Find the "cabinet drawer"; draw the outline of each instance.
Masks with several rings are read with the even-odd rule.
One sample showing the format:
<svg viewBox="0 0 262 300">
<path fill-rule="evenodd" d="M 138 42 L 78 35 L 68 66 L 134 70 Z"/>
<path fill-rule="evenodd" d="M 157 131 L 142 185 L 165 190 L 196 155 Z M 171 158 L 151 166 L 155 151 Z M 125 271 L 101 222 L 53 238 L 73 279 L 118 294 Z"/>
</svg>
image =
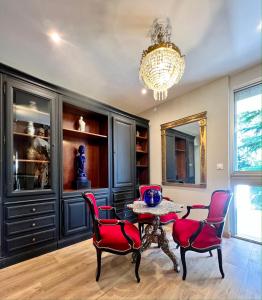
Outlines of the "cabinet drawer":
<svg viewBox="0 0 262 300">
<path fill-rule="evenodd" d="M 47 213 L 51 213 L 55 211 L 55 203 L 53 202 L 48 202 L 46 203 L 40 203 L 27 205 L 15 206 L 10 207 L 6 207 L 6 215 L 7 219 L 11 219 L 15 218 L 20 217 L 32 216 Z"/>
<path fill-rule="evenodd" d="M 21 237 L 11 239 L 7 239 L 6 242 L 8 252 L 14 251 L 24 247 L 36 245 L 42 242 L 54 240 L 56 236 L 56 229 L 50 229 L 52 230 L 48 230 L 23 236 Z"/>
<path fill-rule="evenodd" d="M 6 231 L 8 236 L 14 234 L 18 234 L 23 232 L 30 231 L 38 229 L 40 229 L 51 226 L 55 226 L 55 216 L 53 215 L 50 216 L 34 218 L 28 220 L 10 223 L 6 223 Z"/>
<path fill-rule="evenodd" d="M 130 200 L 134 201 L 134 192 L 132 191 L 126 191 L 128 192 L 123 192 L 113 193 L 114 202 L 120 202 L 128 200 Z"/>
</svg>

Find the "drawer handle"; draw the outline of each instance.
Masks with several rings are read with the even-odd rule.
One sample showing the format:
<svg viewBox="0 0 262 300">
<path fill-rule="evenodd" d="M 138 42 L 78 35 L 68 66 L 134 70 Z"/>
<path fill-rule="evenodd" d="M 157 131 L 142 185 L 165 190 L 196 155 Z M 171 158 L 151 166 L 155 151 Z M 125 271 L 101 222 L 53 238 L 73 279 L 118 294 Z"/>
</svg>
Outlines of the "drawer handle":
<svg viewBox="0 0 262 300">
<path fill-rule="evenodd" d="M 36 240 L 36 238 L 34 236 L 32 239 L 32 242 L 35 242 Z"/>
<path fill-rule="evenodd" d="M 36 208 L 32 208 L 32 212 L 36 212 Z"/>
<path fill-rule="evenodd" d="M 32 227 L 35 227 L 36 225 L 36 223 L 32 223 Z"/>
</svg>

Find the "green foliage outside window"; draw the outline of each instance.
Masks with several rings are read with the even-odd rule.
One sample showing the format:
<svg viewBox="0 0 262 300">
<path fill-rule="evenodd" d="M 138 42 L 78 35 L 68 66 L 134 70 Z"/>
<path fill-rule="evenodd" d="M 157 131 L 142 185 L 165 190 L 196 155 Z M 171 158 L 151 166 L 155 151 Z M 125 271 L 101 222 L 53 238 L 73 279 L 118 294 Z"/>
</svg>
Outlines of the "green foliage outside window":
<svg viewBox="0 0 262 300">
<path fill-rule="evenodd" d="M 239 114 L 237 120 L 238 127 L 237 156 L 237 169 L 240 171 L 262 171 L 262 159 L 261 155 L 262 143 L 262 110 L 256 110 L 254 111 L 246 111 Z"/>
<path fill-rule="evenodd" d="M 251 189 L 252 196 L 251 203 L 254 207 L 255 210 L 262 210 L 262 187 L 260 186 L 255 186 L 251 188 Z"/>
</svg>

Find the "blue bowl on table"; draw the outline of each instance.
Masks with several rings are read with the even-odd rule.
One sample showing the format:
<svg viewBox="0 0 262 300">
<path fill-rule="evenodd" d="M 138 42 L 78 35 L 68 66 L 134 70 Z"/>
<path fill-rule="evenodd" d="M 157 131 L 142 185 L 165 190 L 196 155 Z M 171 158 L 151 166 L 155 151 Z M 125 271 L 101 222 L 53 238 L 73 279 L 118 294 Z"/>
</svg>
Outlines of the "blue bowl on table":
<svg viewBox="0 0 262 300">
<path fill-rule="evenodd" d="M 162 195 L 160 191 L 155 189 L 147 189 L 144 193 L 144 201 L 148 207 L 154 207 L 158 205 L 162 200 Z"/>
</svg>

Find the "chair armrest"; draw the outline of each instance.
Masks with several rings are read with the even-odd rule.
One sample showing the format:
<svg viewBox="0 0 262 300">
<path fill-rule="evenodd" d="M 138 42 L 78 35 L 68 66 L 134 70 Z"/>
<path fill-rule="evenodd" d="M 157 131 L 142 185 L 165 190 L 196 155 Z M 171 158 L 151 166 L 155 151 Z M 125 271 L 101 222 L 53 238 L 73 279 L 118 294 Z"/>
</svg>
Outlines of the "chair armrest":
<svg viewBox="0 0 262 300">
<path fill-rule="evenodd" d="M 194 204 L 196 205 L 193 205 L 192 204 L 191 209 L 207 209 L 210 207 L 205 205 L 199 204 Z"/>
<path fill-rule="evenodd" d="M 216 225 L 214 224 L 219 224 L 223 223 L 225 219 L 222 217 L 218 217 L 220 218 L 208 218 L 205 220 L 203 221 L 208 224 L 212 224 Z"/>
<path fill-rule="evenodd" d="M 114 210 L 115 208 L 116 207 L 108 206 L 99 206 L 98 209 L 103 210 Z"/>
<path fill-rule="evenodd" d="M 204 205 L 200 204 L 195 204 L 197 205 L 187 206 L 187 212 L 183 217 L 182 215 L 182 219 L 188 218 L 187 217 L 190 213 L 191 209 L 209 209 L 209 206 Z"/>
<path fill-rule="evenodd" d="M 205 223 L 204 221 L 200 221 L 199 224 L 199 226 L 197 230 L 191 235 L 189 239 L 190 245 L 191 246 L 194 241 L 200 233 L 201 232 L 203 228 Z"/>
<path fill-rule="evenodd" d="M 119 220 L 115 219 L 98 219 L 98 224 L 103 225 L 117 225 L 119 222 Z"/>
<path fill-rule="evenodd" d="M 113 219 L 99 219 L 98 222 L 100 225 L 109 226 L 115 226 L 119 225 L 121 227 L 121 231 L 123 235 L 132 249 L 134 248 L 134 242 L 129 236 L 126 232 L 125 229 L 125 221 L 121 220 Z"/>
</svg>

